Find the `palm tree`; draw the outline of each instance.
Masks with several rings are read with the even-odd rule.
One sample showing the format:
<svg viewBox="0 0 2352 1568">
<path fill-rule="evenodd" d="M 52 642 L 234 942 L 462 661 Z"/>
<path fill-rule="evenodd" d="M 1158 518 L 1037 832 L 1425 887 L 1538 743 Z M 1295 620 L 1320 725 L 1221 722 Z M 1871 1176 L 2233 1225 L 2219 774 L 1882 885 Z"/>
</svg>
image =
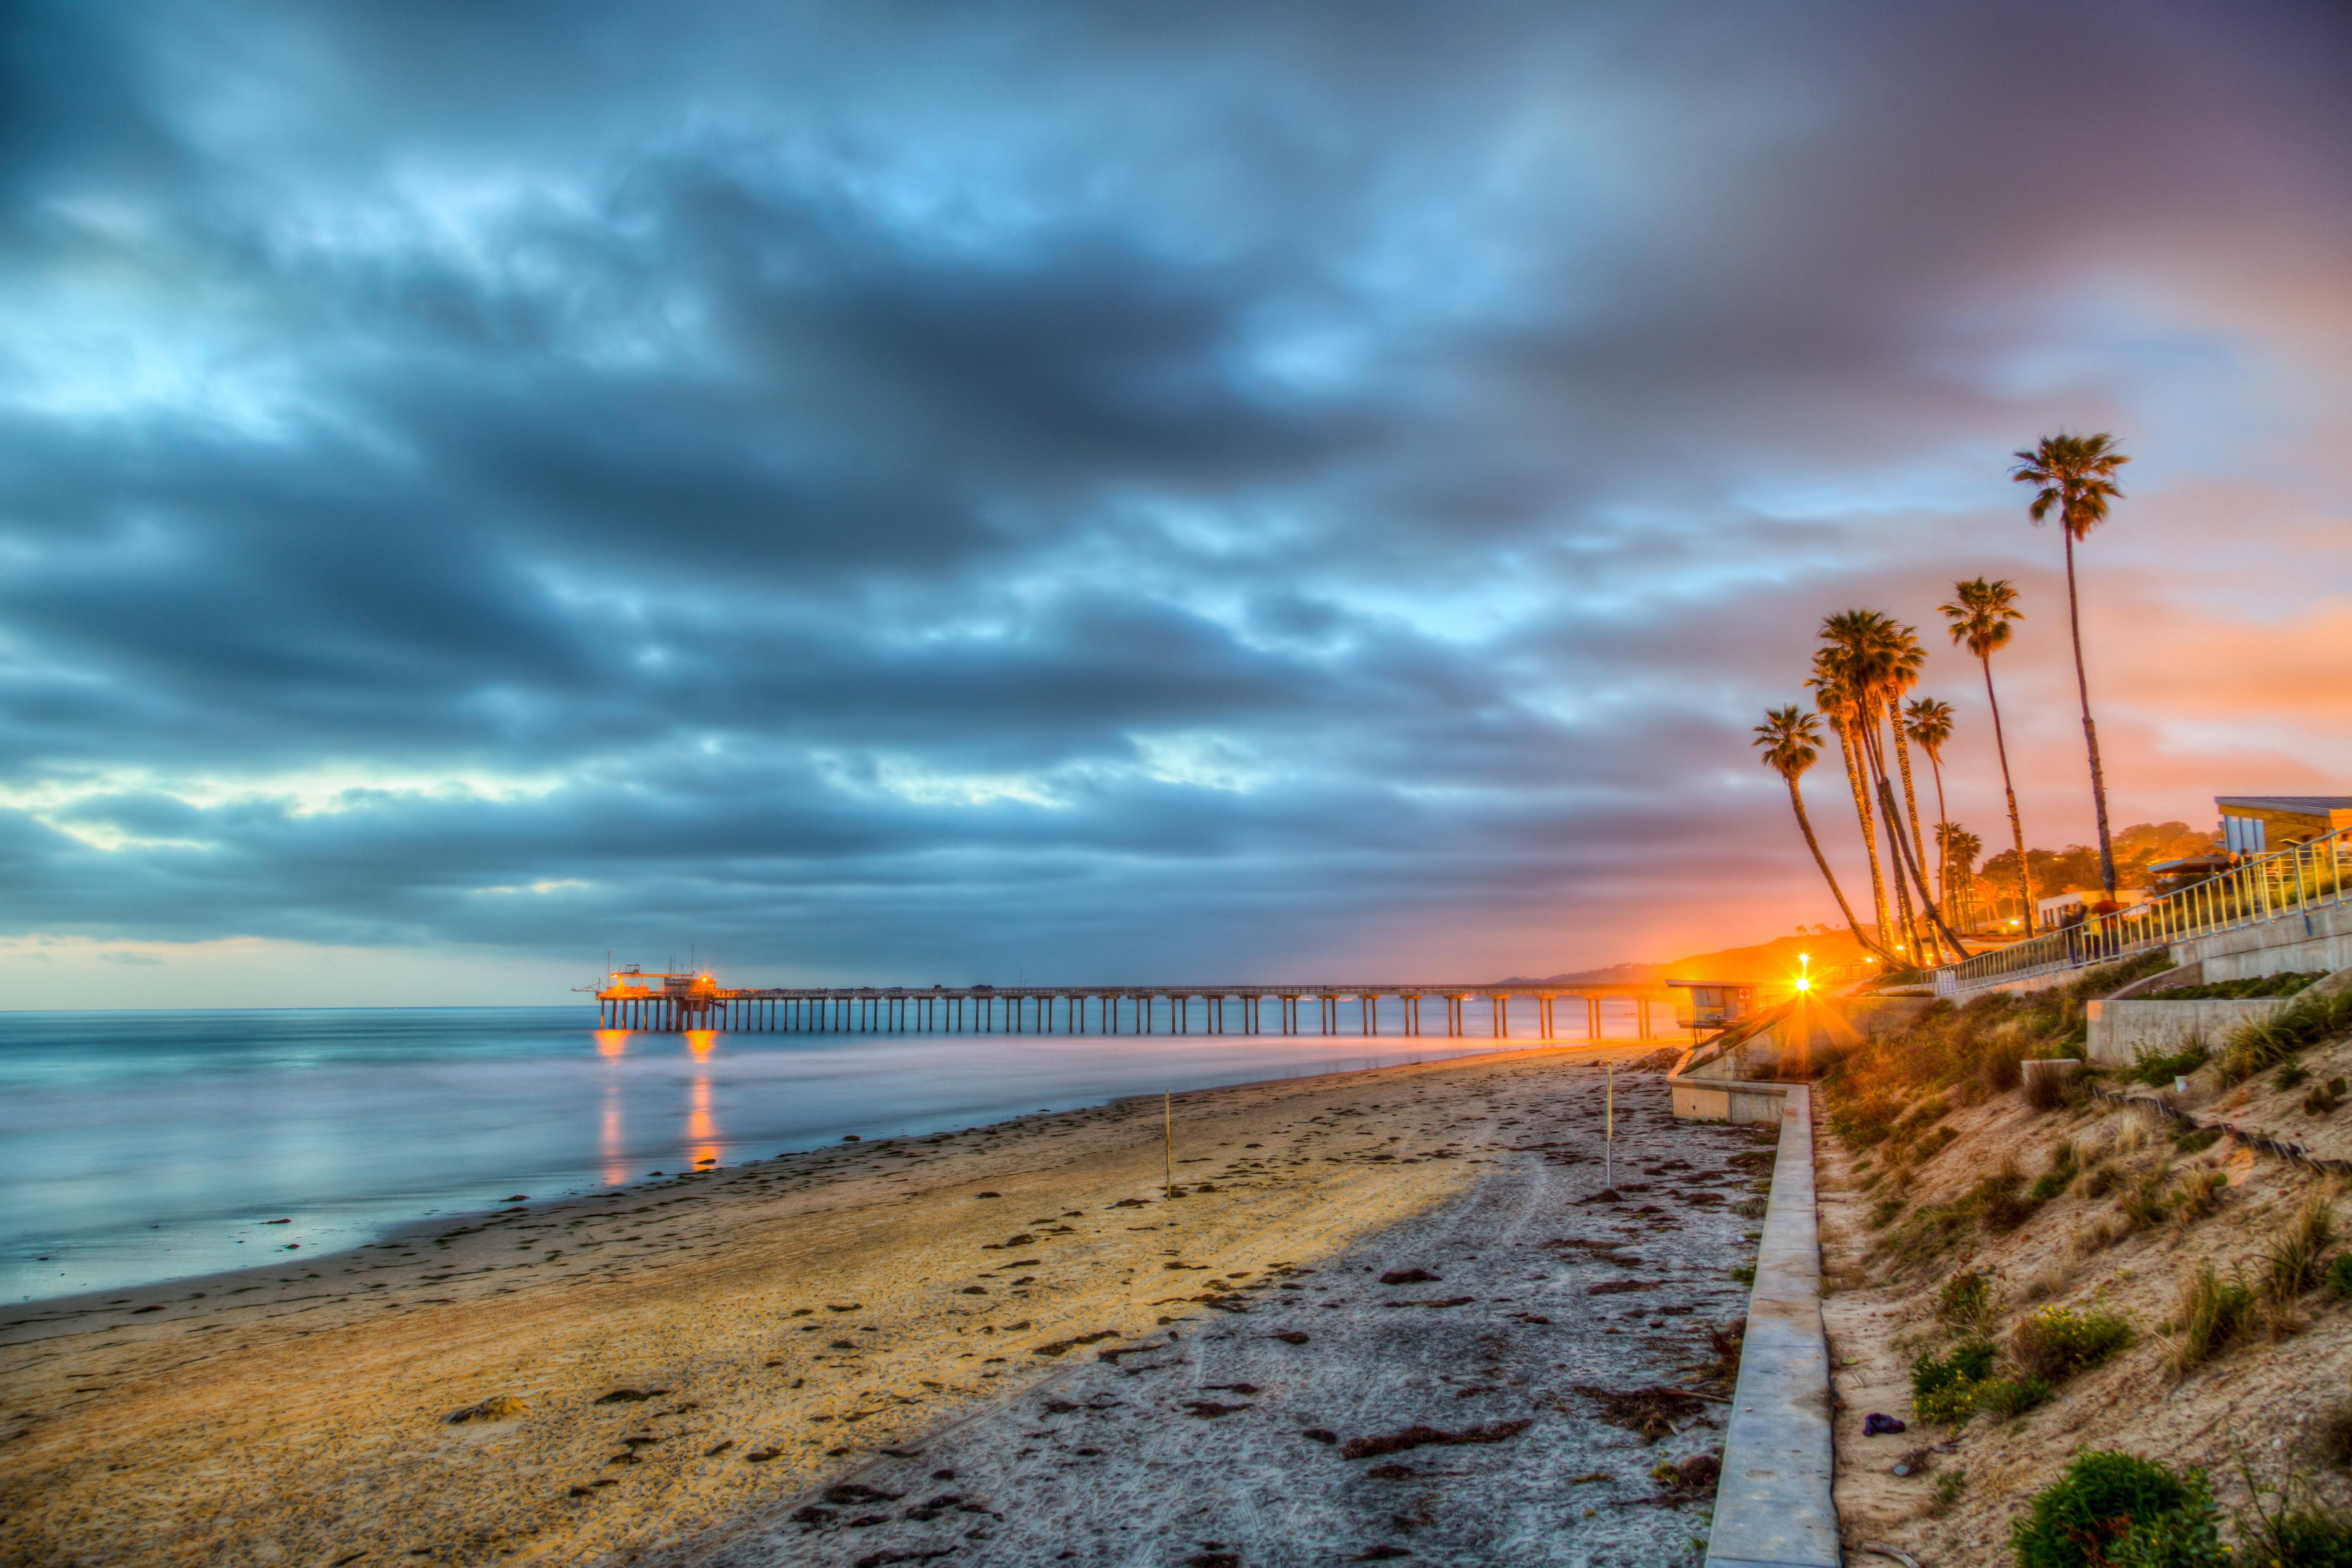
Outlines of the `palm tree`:
<svg viewBox="0 0 2352 1568">
<path fill-rule="evenodd" d="M 1955 584 L 1955 600 L 1938 608 L 1948 622 L 1951 641 L 1965 644 L 1982 665 L 2018 865 L 2023 935 L 2034 935 L 2033 901 L 2021 823 L 2006 755 L 2004 736 L 1990 662 L 1990 653 L 2007 645 L 2011 636 L 2011 622 L 2024 618 L 2015 605 L 2016 591 L 2011 580 L 1979 579 Z"/>
<path fill-rule="evenodd" d="M 1973 865 L 1983 847 L 1981 839 L 1957 823 L 1945 822 L 1939 826 L 1939 846 L 1948 873 L 1957 873 L 1958 889 L 1948 894 L 1953 898 L 1957 918 L 1966 918 L 1958 912 L 1975 908 Z"/>
<path fill-rule="evenodd" d="M 1874 820 L 1864 779 L 1864 769 L 1859 759 L 1855 733 L 1863 708 L 1851 688 L 1834 649 L 1823 648 L 1816 652 L 1813 674 L 1805 684 L 1813 693 L 1822 715 L 1840 738 L 1843 763 L 1869 865 L 1879 946 L 1891 945 L 1895 929 L 1878 854 Z"/>
<path fill-rule="evenodd" d="M 1938 862 L 1938 895 L 1945 907 L 1948 918 L 1953 918 L 1948 859 L 1943 851 L 1949 838 L 1949 824 L 1940 777 L 1940 749 L 1952 735 L 1952 706 L 1937 699 L 1921 697 L 1908 705 L 1905 727 L 1912 740 L 1916 741 L 1930 761 L 1937 794 L 1939 851 Z"/>
<path fill-rule="evenodd" d="M 1848 727 L 1862 758 L 1870 795 L 1883 810 L 1894 889 L 1894 904 L 1909 964 L 1917 965 L 1924 956 L 1903 869 L 1902 825 L 1884 788 L 1886 777 L 1878 724 L 1885 709 L 1895 653 L 1892 621 L 1879 611 L 1850 610 L 1825 618 L 1820 630 L 1853 710 Z"/>
<path fill-rule="evenodd" d="M 1766 710 L 1765 723 L 1755 727 L 1755 746 L 1764 748 L 1763 761 L 1784 779 L 1803 837 L 1858 944 L 1869 948 L 1876 946 L 1863 936 L 1854 916 L 1818 843 L 1804 806 L 1799 782 L 1801 775 L 1816 762 L 1821 737 L 1818 718 L 1793 704 L 1782 708 Z"/>
<path fill-rule="evenodd" d="M 1881 716 L 1892 721 L 1901 746 L 1900 708 L 1895 694 L 1914 679 L 1922 654 L 1914 635 L 1880 612 L 1856 609 L 1825 618 L 1820 632 L 1826 643 L 1816 667 L 1833 676 L 1854 707 L 1856 721 L 1849 727 L 1869 772 L 1888 833 L 1898 911 L 1908 936 L 1911 962 L 1919 964 L 1929 956 L 1920 926 L 1915 922 L 1909 889 L 1918 889 L 1922 913 L 1954 951 L 1965 956 L 1965 950 L 1940 918 L 1920 867 L 1923 856 L 1905 839 L 1879 731 Z"/>
<path fill-rule="evenodd" d="M 1886 645 L 1884 694 L 1894 738 L 1915 866 L 1923 869 L 1927 860 L 1916 799 L 1906 728 L 1901 708 L 1901 695 L 1916 686 L 1927 655 L 1912 627 L 1896 627 L 1890 620 L 1880 632 Z M 1923 886 L 1922 900 L 1932 906 L 1935 902 Z M 1932 941 L 1933 932 L 1923 933 Z"/>
<path fill-rule="evenodd" d="M 2030 508 L 2031 520 L 2039 526 L 2054 508 L 2060 516 L 2063 538 L 2074 661 L 2094 793 L 2103 886 L 2107 902 L 2115 901 L 2116 879 L 2099 751 L 2089 704 L 2081 641 L 2074 546 L 2106 517 L 2109 500 L 2123 498 L 2116 473 L 2130 458 L 2121 454 L 2112 434 L 2074 435 L 2063 433 L 2043 438 L 2034 451 L 2014 453 L 2021 461 L 2012 471 L 2013 479 L 2038 486 Z"/>
</svg>

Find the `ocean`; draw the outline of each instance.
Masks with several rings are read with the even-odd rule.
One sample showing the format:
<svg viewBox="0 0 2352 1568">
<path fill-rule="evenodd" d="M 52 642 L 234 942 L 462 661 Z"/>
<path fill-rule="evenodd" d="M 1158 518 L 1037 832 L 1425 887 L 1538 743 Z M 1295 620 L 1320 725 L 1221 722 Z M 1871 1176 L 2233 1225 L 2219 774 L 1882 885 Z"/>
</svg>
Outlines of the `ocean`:
<svg viewBox="0 0 2352 1568">
<path fill-rule="evenodd" d="M 0 1013 L 0 1299 L 36 1300 L 257 1265 L 274 1252 L 337 1250 L 425 1218 L 545 1199 L 837 1142 L 973 1126 L 1045 1109 L 1069 1109 L 1126 1096 L 1450 1057 L 1528 1043 L 1423 1036 L 653 1033 L 596 1030 L 593 1007 Z"/>
</svg>

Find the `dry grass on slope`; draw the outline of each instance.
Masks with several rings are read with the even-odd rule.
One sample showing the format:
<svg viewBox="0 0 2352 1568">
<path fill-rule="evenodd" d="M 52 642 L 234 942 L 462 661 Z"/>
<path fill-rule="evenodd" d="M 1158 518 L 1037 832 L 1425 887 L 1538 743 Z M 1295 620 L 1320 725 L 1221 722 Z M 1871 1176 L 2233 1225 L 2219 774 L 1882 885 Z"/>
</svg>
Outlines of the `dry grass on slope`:
<svg viewBox="0 0 2352 1568">
<path fill-rule="evenodd" d="M 1865 1048 L 1829 1075 L 1821 1178 L 1829 1325 L 1838 1390 L 1839 1503 L 1849 1545 L 1885 1541 L 1939 1564 L 2010 1563 L 2009 1524 L 2081 1449 L 2121 1448 L 2175 1467 L 2205 1467 L 2226 1512 L 2249 1503 L 2248 1483 L 2295 1486 L 2305 1505 L 2352 1506 L 2352 1256 L 2347 1183 L 2080 1092 L 2040 1110 L 2017 1088 L 2020 1060 L 2059 1052 L 2079 1037 L 2081 993 L 2022 1004 L 2009 998 L 1932 1013 L 1906 1035 Z M 2271 1115 L 2290 1100 L 2266 1079 L 2203 1093 L 2231 1116 Z M 2304 1051 L 2306 1071 L 2345 1072 L 2352 1045 L 2338 1040 Z M 1907 1422 L 1905 1434 L 1864 1438 L 1864 1418 L 1875 1411 Z M 2310 1145 L 2317 1134 L 2296 1093 L 2291 1136 Z"/>
</svg>

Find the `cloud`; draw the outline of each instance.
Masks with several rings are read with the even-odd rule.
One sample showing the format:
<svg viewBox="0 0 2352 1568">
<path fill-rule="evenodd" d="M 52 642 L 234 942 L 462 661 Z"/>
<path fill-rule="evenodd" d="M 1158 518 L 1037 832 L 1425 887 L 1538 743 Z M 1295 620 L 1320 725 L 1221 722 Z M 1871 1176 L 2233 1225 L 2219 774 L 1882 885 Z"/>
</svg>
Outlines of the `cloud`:
<svg viewBox="0 0 2352 1568">
<path fill-rule="evenodd" d="M 698 943 L 750 972 L 933 979 L 1008 967 L 1158 976 L 1322 966 L 1543 972 L 1828 915 L 1778 789 L 1746 747 L 1756 709 L 1797 696 L 1813 624 L 1850 602 L 1885 605 L 1939 643 L 1928 678 L 1963 710 L 1947 788 L 1979 831 L 1999 813 L 1975 667 L 1941 649 L 1933 610 L 1957 576 L 2015 576 L 2033 617 L 1996 671 L 2035 841 L 2087 831 L 2055 538 L 2024 527 L 2006 455 L 2060 423 L 2123 430 L 2137 455 L 2131 501 L 2082 556 L 2092 668 L 2121 816 L 2203 821 L 2216 789 L 2342 780 L 2352 761 L 2318 725 L 2344 633 L 2347 378 L 2344 20 L 2294 5 L 2226 24 L 2194 7 L 1408 8 L 800 7 L 302 8 L 224 3 L 20 17 L 0 169 L 0 931 L 98 941 L 315 943 L 393 954 L 478 946 L 530 961 Z"/>
</svg>

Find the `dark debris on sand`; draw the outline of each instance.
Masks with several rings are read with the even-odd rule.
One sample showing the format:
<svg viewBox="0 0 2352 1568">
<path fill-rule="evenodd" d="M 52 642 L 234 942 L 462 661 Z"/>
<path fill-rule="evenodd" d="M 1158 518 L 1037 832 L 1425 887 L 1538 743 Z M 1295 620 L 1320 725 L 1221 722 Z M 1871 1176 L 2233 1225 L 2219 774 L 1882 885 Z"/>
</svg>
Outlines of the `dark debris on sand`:
<svg viewBox="0 0 2352 1568">
<path fill-rule="evenodd" d="M 638 1568 L 870 1568 L 946 1556 L 973 1568 L 1044 1568 L 1066 1563 L 1252 1568 L 1386 1561 L 1675 1568 L 1693 1563 L 1722 1443 L 1720 1396 L 1735 1375 L 1746 1292 L 1727 1276 L 1749 1222 L 1723 1206 L 1647 1202 L 1695 1186 L 1742 1187 L 1769 1155 L 1755 1134 L 1673 1120 L 1663 1080 L 1618 1074 L 1616 1164 L 1622 1204 L 1597 1203 L 1601 1083 L 1595 1063 L 1547 1057 L 1495 1064 L 1456 1082 L 1402 1075 L 1364 1089 L 1399 1132 L 1412 1124 L 1465 1160 L 1470 1186 L 1457 1197 L 1308 1267 L 1271 1266 L 1230 1286 L 1154 1303 L 1160 1325 L 1125 1336 L 1104 1330 L 1039 1347 L 1045 1384 L 910 1447 L 907 1459 L 870 1456 L 827 1488 Z"/>
</svg>

